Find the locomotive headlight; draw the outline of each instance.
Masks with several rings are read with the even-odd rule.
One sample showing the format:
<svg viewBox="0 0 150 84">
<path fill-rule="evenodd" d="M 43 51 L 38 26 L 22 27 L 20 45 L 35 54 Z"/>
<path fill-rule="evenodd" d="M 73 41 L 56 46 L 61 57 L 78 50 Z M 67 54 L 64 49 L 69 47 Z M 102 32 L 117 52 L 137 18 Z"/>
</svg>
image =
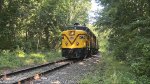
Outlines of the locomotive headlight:
<svg viewBox="0 0 150 84">
<path fill-rule="evenodd" d="M 79 44 L 79 42 L 76 42 L 77 47 Z"/>
<path fill-rule="evenodd" d="M 84 46 L 86 46 L 86 42 L 84 42 Z"/>
<path fill-rule="evenodd" d="M 85 39 L 85 35 L 80 35 L 79 38 L 81 39 Z"/>
<path fill-rule="evenodd" d="M 71 36 L 75 35 L 75 31 L 70 31 L 69 35 Z"/>
</svg>

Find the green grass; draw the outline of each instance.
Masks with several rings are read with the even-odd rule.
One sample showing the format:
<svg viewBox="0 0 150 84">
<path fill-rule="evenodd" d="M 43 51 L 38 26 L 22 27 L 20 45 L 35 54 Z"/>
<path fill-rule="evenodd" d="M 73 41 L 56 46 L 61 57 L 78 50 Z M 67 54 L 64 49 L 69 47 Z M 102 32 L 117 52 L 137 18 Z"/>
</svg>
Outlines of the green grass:
<svg viewBox="0 0 150 84">
<path fill-rule="evenodd" d="M 129 65 L 128 67 L 125 63 L 114 60 L 111 56 L 105 55 L 107 56 L 103 56 L 101 60 L 102 60 L 102 63 L 98 64 L 94 73 L 90 73 L 83 78 L 80 82 L 80 84 L 150 84 L 150 78 L 149 78 L 145 76 L 137 76 L 133 73 L 129 71 L 131 71 Z"/>
<path fill-rule="evenodd" d="M 17 50 L 13 52 L 11 52 L 8 50 L 4 50 L 0 52 L 0 74 L 1 74 L 3 70 L 8 69 L 13 69 L 21 67 L 34 65 L 41 64 L 49 62 L 63 58 L 61 56 L 61 52 L 57 51 L 59 52 L 52 51 L 54 52 L 45 52 L 43 53 L 39 52 L 37 53 L 33 52 L 26 54 L 28 53 L 25 53 L 21 50 Z"/>
</svg>

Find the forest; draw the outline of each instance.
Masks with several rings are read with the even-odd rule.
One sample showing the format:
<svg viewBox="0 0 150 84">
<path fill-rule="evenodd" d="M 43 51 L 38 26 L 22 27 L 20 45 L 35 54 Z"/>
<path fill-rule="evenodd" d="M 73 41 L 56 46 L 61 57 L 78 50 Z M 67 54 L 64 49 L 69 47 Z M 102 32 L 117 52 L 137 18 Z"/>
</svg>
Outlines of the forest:
<svg viewBox="0 0 150 84">
<path fill-rule="evenodd" d="M 81 24 L 87 24 L 89 19 L 88 18 L 88 13 L 90 9 L 91 5 L 91 4 L 90 0 L 0 0 L 0 74 L 3 74 L 3 71 L 17 68 L 20 67 L 28 66 L 32 65 L 45 63 L 51 61 L 62 58 L 61 57 L 60 47 L 61 45 L 61 33 L 64 29 L 65 26 L 75 24 L 73 23 L 78 22 Z"/>
<path fill-rule="evenodd" d="M 29 57 L 30 55 L 35 56 L 34 52 L 45 52 L 59 51 L 61 44 L 61 33 L 64 29 L 64 26 L 68 25 L 72 25 L 73 23 L 78 22 L 81 24 L 89 24 L 90 19 L 89 18 L 89 13 L 91 6 L 91 0 L 0 0 L 0 62 L 0 69 L 4 68 L 17 67 L 33 63 L 33 64 L 42 59 L 40 58 L 34 60 L 34 57 Z M 150 83 L 150 78 L 149 80 L 150 74 L 150 0 L 94 0 L 104 8 L 101 10 L 97 10 L 96 13 L 97 14 L 94 18 L 97 20 L 93 24 L 94 31 L 98 34 L 98 37 L 100 48 L 99 50 L 103 57 L 104 61 L 106 63 L 106 67 L 110 67 L 114 68 L 119 71 L 119 68 L 123 66 L 129 70 L 122 72 L 120 72 L 123 79 L 118 79 L 122 82 L 113 82 L 117 79 L 106 80 L 107 75 L 111 75 L 117 72 L 113 72 L 107 73 L 109 68 L 105 70 L 107 74 L 102 74 L 104 75 L 102 79 L 104 81 L 102 84 L 113 84 L 125 82 L 127 84 L 146 84 Z M 120 66 L 114 65 L 114 66 L 106 59 L 111 58 L 113 62 L 121 63 Z M 47 56 L 50 54 L 44 54 L 38 53 L 39 57 Z M 43 57 L 41 62 L 45 62 L 48 57 Z M 99 79 L 96 79 L 96 82 L 91 82 L 99 84 Z M 97 77 L 101 77 L 99 74 Z M 11 66 L 10 64 L 14 62 Z M 86 81 L 92 79 L 87 79 Z M 25 62 L 21 62 L 25 60 Z"/>
<path fill-rule="evenodd" d="M 63 32 L 63 27 L 66 25 L 70 25 L 76 22 L 77 21 L 82 24 L 88 22 L 88 11 L 90 7 L 90 3 L 89 0 L 78 0 L 74 1 L 70 0 L 56 0 L 58 1 L 52 0 L 0 0 L 0 45 L 1 43 L 0 48 L 2 50 L 13 50 L 19 47 L 20 48 L 26 51 L 34 51 L 50 49 L 55 49 L 59 47 L 60 45 L 59 38 L 60 40 L 60 34 L 62 30 Z"/>
<path fill-rule="evenodd" d="M 116 71 L 120 69 L 118 68 L 123 66 L 117 66 L 117 64 L 115 69 L 116 69 L 114 73 L 120 74 L 118 76 L 118 81 L 121 77 L 123 81 L 119 82 L 114 82 L 114 84 L 118 83 L 133 84 L 149 84 L 150 82 L 150 78 L 149 80 L 150 74 L 150 8 L 150 2 L 147 0 L 96 0 L 98 3 L 104 7 L 104 9 L 98 13 L 99 16 L 95 19 L 97 19 L 95 24 L 97 28 L 96 29 L 100 34 L 100 35 L 104 33 L 108 35 L 106 35 L 102 36 L 104 37 L 99 39 L 102 40 L 106 39 L 105 43 L 99 44 L 104 47 L 106 51 L 104 52 L 103 50 L 103 53 L 107 53 L 106 57 L 113 57 L 113 58 L 121 63 L 126 65 L 126 67 L 121 69 L 120 70 L 120 71 Z M 128 68 L 127 72 L 125 70 Z M 124 71 L 125 72 L 121 72 L 121 71 Z M 116 80 L 117 80 L 117 79 L 113 79 Z"/>
</svg>

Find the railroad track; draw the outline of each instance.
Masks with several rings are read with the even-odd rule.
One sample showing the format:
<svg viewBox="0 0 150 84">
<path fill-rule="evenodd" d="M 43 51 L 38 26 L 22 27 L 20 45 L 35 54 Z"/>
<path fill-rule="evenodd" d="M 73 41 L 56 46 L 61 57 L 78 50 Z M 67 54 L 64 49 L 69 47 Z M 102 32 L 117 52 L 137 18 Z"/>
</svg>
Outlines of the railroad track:
<svg viewBox="0 0 150 84">
<path fill-rule="evenodd" d="M 74 60 L 64 59 L 62 60 L 61 60 L 45 64 L 36 66 L 34 67 L 24 69 L 9 73 L 1 75 L 0 76 L 0 84 L 20 84 L 26 81 L 31 80 L 35 80 L 40 78 L 40 74 L 41 75 L 57 70 L 66 66 L 77 61 Z"/>
</svg>

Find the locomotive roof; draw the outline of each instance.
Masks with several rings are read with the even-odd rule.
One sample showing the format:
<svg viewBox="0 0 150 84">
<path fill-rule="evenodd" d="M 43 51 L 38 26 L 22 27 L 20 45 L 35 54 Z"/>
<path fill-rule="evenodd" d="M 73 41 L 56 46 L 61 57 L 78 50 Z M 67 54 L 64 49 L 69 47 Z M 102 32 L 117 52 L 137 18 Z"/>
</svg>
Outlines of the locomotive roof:
<svg viewBox="0 0 150 84">
<path fill-rule="evenodd" d="M 84 30 L 85 31 L 91 35 L 95 37 L 96 37 L 93 33 L 88 27 L 84 26 L 67 26 L 67 28 L 66 26 L 67 30 L 72 30 L 70 29 L 79 30 Z"/>
</svg>

